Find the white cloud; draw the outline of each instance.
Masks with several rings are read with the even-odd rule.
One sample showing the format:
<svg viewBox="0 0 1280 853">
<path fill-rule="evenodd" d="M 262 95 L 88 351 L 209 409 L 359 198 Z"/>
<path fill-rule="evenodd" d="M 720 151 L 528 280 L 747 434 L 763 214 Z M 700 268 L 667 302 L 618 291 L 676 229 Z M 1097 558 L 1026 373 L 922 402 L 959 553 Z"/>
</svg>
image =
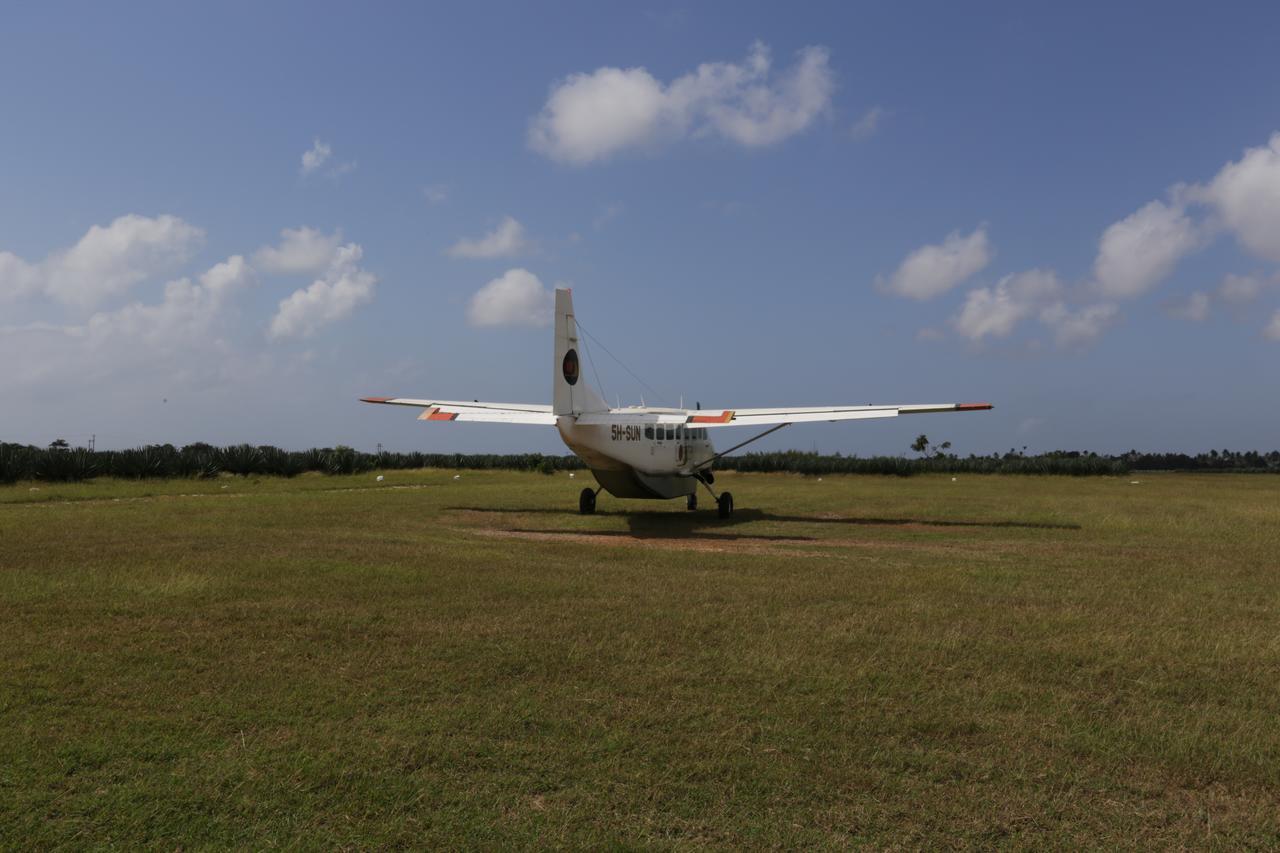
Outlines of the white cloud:
<svg viewBox="0 0 1280 853">
<path fill-rule="evenodd" d="M 362 247 L 354 243 L 349 243 L 334 250 L 325 274 L 306 288 L 299 289 L 280 302 L 269 328 L 269 336 L 274 339 L 290 337 L 308 337 L 324 326 L 348 316 L 359 306 L 372 300 L 377 281 L 377 277 L 359 267 L 362 256 Z"/>
<path fill-rule="evenodd" d="M 1248 275 L 1226 274 L 1218 289 L 1218 294 L 1226 302 L 1239 305 L 1251 302 L 1259 296 L 1262 290 L 1267 283 L 1260 275 Z"/>
<path fill-rule="evenodd" d="M 1035 269 L 1018 274 L 1005 276 L 992 288 L 979 288 L 970 291 L 959 314 L 953 318 L 952 324 L 961 335 L 972 340 L 979 340 L 985 336 L 1007 337 L 1019 322 L 1035 313 L 1039 307 L 1058 294 L 1061 288 L 1053 271 Z"/>
<path fill-rule="evenodd" d="M 253 282 L 253 272 L 242 256 L 235 255 L 211 268 L 196 279 L 182 278 L 167 283 L 160 303 L 135 302 L 115 310 L 95 312 L 82 324 L 60 325 L 42 322 L 16 328 L 0 328 L 0 357 L 8 358 L 16 351 L 18 368 L 0 376 L 0 387 L 36 386 L 51 381 L 92 384 L 108 377 L 126 375 L 133 377 L 161 370 L 168 381 L 194 371 L 216 369 L 206 358 L 211 352 L 226 358 L 226 345 L 217 333 L 230 295 Z"/>
<path fill-rule="evenodd" d="M 1056 343 L 1061 347 L 1067 347 L 1087 343 L 1097 338 L 1118 317 L 1118 309 L 1114 304 L 1106 303 L 1095 304 L 1076 310 L 1070 310 L 1063 302 L 1057 302 L 1041 310 L 1040 321 L 1054 330 Z"/>
<path fill-rule="evenodd" d="M 42 277 L 39 269 L 11 252 L 3 251 L 0 255 L 0 301 L 15 300 L 42 289 Z"/>
<path fill-rule="evenodd" d="M 337 162 L 333 158 L 333 150 L 331 146 L 317 138 L 313 142 L 313 146 L 302 154 L 300 172 L 304 178 L 318 172 L 328 164 L 328 168 L 324 170 L 324 175 L 329 178 L 336 178 L 354 170 L 357 165 L 354 161 Z"/>
<path fill-rule="evenodd" d="M 555 84 L 542 111 L 531 121 L 527 140 L 531 148 L 553 159 L 577 165 L 603 160 L 621 151 L 689 137 L 719 136 L 748 147 L 772 145 L 806 129 L 814 119 L 828 110 L 834 85 L 827 49 L 820 47 L 803 48 L 795 65 L 782 74 L 772 76 L 769 48 L 757 41 L 743 63 L 706 63 L 664 86 L 644 68 L 602 67 L 591 73 L 575 73 Z"/>
<path fill-rule="evenodd" d="M 875 134 L 886 114 L 883 108 L 879 106 L 874 106 L 859 118 L 850 128 L 850 134 L 853 139 L 861 141 L 869 138 Z"/>
<path fill-rule="evenodd" d="M 1280 309 L 1273 315 L 1268 325 L 1264 331 L 1264 335 L 1269 339 L 1275 341 L 1280 341 Z"/>
<path fill-rule="evenodd" d="M 1168 204 L 1157 200 L 1149 203 L 1131 215 L 1111 225 L 1102 235 L 1094 268 L 1097 290 L 1110 299 L 1136 298 L 1169 275 L 1183 256 L 1199 246 L 1200 239 L 1196 228 L 1180 204 Z"/>
<path fill-rule="evenodd" d="M 204 335 L 223 307 L 227 296 L 253 282 L 253 272 L 242 256 L 236 255 L 209 269 L 195 283 L 188 278 L 167 282 L 162 302 L 154 304 L 134 303 L 114 311 L 95 313 L 84 326 L 70 333 L 84 336 L 92 346 L 101 346 L 113 339 L 120 338 L 149 345 L 155 352 L 188 344 L 195 338 Z"/>
<path fill-rule="evenodd" d="M 1190 294 L 1184 302 L 1176 303 L 1169 307 L 1169 312 L 1172 316 L 1198 323 L 1205 321 L 1208 317 L 1210 309 L 1210 295 L 1199 290 Z"/>
<path fill-rule="evenodd" d="M 877 278 L 877 285 L 882 289 L 900 296 L 918 300 L 926 300 L 946 292 L 987 266 L 993 256 L 984 225 L 964 237 L 958 231 L 950 233 L 941 244 L 923 246 L 908 255 L 887 282 Z"/>
<path fill-rule="evenodd" d="M 477 326 L 545 326 L 551 322 L 553 295 L 533 273 L 521 268 L 514 268 L 488 283 L 472 297 L 467 311 L 470 324 Z"/>
<path fill-rule="evenodd" d="M 167 215 L 151 218 L 130 213 L 117 218 L 107 226 L 93 225 L 73 247 L 55 252 L 38 264 L 30 263 L 9 252 L 0 252 L 0 297 L 17 297 L 42 292 L 68 305 L 90 308 L 109 297 L 117 295 L 186 261 L 203 240 L 204 232 L 175 216 Z"/>
<path fill-rule="evenodd" d="M 522 225 L 512 217 L 506 215 L 495 230 L 478 239 L 461 239 L 446 251 L 452 257 L 476 259 L 500 257 L 516 254 L 528 248 L 529 244 Z"/>
<path fill-rule="evenodd" d="M 315 228 L 304 226 L 295 229 L 284 228 L 281 232 L 281 240 L 278 246 L 261 248 L 254 255 L 254 262 L 261 270 L 272 273 L 289 274 L 319 273 L 329 267 L 341 242 L 341 232 L 337 231 L 327 236 Z"/>
<path fill-rule="evenodd" d="M 1247 149 L 1240 160 L 1226 164 L 1207 186 L 1191 188 L 1190 193 L 1196 199 L 1213 205 L 1224 224 L 1233 231 L 1241 244 L 1252 253 L 1269 260 L 1280 262 L 1280 133 L 1274 133 L 1266 146 Z"/>
<path fill-rule="evenodd" d="M 308 175 L 316 171 L 332 157 L 332 147 L 317 138 L 313 142 L 313 146 L 301 155 L 301 171 L 303 175 Z"/>
</svg>

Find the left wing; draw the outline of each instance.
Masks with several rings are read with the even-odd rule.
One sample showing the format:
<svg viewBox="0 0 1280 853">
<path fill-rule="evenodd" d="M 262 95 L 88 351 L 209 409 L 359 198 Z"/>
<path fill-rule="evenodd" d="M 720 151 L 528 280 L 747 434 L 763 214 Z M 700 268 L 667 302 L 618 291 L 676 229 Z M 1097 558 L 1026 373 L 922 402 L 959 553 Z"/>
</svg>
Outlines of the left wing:
<svg viewBox="0 0 1280 853">
<path fill-rule="evenodd" d="M 989 410 L 993 405 L 986 403 L 949 403 L 943 404 L 882 405 L 817 407 L 756 408 L 719 410 L 699 409 L 695 410 L 665 409 L 650 411 L 632 409 L 579 415 L 578 424 L 644 423 L 685 424 L 701 427 L 784 424 L 805 422 L 838 421 L 895 417 L 904 414 L 913 414 Z"/>
<path fill-rule="evenodd" d="M 555 425 L 556 421 L 551 405 L 498 403 L 474 401 L 469 402 L 387 397 L 361 397 L 362 402 L 417 407 L 426 410 L 418 416 L 418 420 L 437 421 L 457 421 Z"/>
</svg>

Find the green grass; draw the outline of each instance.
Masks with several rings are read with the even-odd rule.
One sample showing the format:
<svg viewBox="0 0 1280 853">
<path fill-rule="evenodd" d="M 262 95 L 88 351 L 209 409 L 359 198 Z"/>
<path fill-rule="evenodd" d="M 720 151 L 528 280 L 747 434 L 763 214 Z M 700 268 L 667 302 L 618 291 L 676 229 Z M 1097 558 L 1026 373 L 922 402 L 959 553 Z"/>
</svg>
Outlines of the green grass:
<svg viewBox="0 0 1280 853">
<path fill-rule="evenodd" d="M 740 510 L 730 523 L 668 503 L 621 502 L 601 494 L 598 516 L 574 513 L 584 476 L 428 471 L 342 477 L 7 486 L 0 489 L 0 847 L 764 846 L 1275 847 L 1280 838 L 1280 478 L 1175 474 L 1083 479 L 1020 477 L 811 477 L 723 474 Z"/>
</svg>

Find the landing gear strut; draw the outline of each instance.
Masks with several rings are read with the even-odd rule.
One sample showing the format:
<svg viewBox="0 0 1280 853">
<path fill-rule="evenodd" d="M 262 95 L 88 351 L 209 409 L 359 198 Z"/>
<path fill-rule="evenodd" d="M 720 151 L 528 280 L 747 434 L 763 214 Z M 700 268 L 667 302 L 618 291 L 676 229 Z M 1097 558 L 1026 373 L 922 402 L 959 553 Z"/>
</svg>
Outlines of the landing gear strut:
<svg viewBox="0 0 1280 853">
<path fill-rule="evenodd" d="M 594 514 L 596 506 L 596 497 L 597 491 L 588 487 L 583 489 L 580 494 L 579 507 L 580 514 Z"/>
<path fill-rule="evenodd" d="M 694 475 L 695 479 L 702 483 L 716 503 L 718 516 L 722 519 L 731 518 L 733 511 L 733 498 L 731 492 L 725 491 L 717 496 L 709 485 L 713 480 L 713 474 L 708 470 Z M 691 494 L 688 499 L 689 510 L 696 509 L 696 494 Z"/>
</svg>

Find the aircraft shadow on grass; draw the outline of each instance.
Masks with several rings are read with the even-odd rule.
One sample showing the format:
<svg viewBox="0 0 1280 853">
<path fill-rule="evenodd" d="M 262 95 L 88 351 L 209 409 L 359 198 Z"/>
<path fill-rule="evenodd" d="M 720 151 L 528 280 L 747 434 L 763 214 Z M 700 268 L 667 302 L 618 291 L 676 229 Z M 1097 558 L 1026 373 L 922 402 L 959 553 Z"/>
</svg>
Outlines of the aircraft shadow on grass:
<svg viewBox="0 0 1280 853">
<path fill-rule="evenodd" d="M 986 521 L 892 517 L 832 517 L 777 514 L 758 509 L 737 509 L 729 519 L 720 519 L 712 512 L 682 513 L 649 511 L 597 510 L 593 515 L 624 518 L 630 531 L 571 531 L 575 533 L 603 537 L 616 536 L 663 539 L 681 538 L 736 539 L 750 539 L 768 541 L 814 541 L 816 537 L 798 535 L 712 533 L 742 524 L 759 521 L 804 524 L 824 524 L 858 526 L 911 526 L 953 528 L 995 528 L 1062 530 L 1081 530 L 1080 524 L 1007 520 Z M 446 509 L 474 513 L 561 516 L 579 516 L 574 510 L 542 507 L 533 508 L 457 506 Z M 513 532 L 535 532 L 517 530 Z"/>
</svg>

